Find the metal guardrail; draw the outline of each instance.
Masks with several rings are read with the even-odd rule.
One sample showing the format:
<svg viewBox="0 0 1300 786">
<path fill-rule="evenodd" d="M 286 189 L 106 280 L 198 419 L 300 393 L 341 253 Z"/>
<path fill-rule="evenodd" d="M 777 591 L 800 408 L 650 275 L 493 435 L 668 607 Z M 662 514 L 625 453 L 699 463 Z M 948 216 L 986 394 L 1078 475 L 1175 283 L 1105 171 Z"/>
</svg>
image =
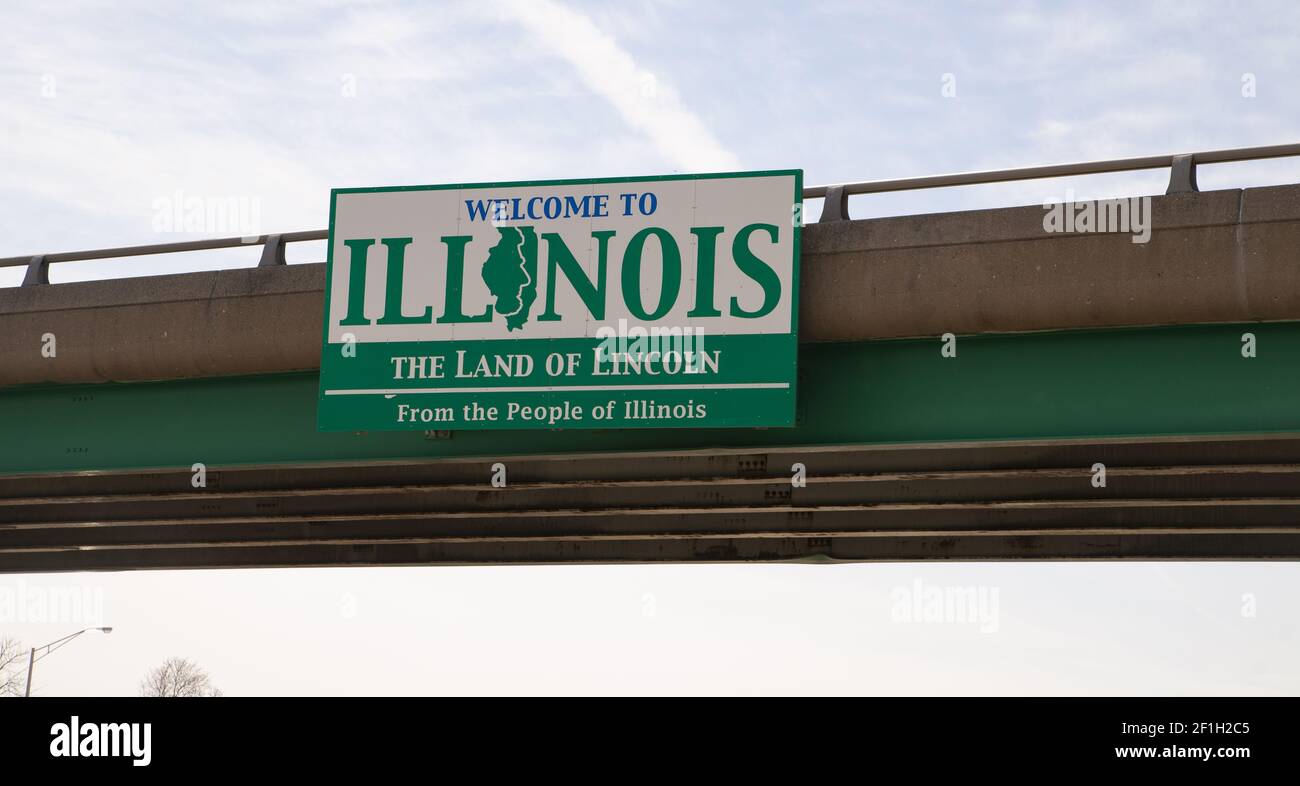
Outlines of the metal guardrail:
<svg viewBox="0 0 1300 786">
<path fill-rule="evenodd" d="M 824 198 L 824 207 L 818 223 L 848 220 L 848 197 L 854 195 L 1073 176 L 1168 168 L 1172 171 L 1166 194 L 1197 192 L 1196 165 L 1300 156 L 1300 143 L 1205 151 L 1193 153 L 1151 156 L 895 179 L 834 184 L 804 188 L 803 199 Z M 107 259 L 261 245 L 263 250 L 258 266 L 285 265 L 284 246 L 288 243 L 328 239 L 328 230 L 318 230 L 192 241 L 0 258 L 0 268 L 23 266 L 28 268 L 22 286 L 48 284 L 48 266 L 53 263 Z"/>
</svg>

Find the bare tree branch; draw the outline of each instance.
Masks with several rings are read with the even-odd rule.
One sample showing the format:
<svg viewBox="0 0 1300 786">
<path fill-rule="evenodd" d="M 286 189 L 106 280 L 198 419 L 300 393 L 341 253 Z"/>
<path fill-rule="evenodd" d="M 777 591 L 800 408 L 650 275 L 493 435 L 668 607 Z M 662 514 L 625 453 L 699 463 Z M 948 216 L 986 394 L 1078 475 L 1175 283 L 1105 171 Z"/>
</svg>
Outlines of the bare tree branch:
<svg viewBox="0 0 1300 786">
<path fill-rule="evenodd" d="M 3 636 L 0 640 L 0 697 L 13 696 L 22 696 L 24 691 L 27 650 L 18 640 Z"/>
<path fill-rule="evenodd" d="M 179 657 L 173 657 L 168 659 L 161 665 L 149 672 L 140 684 L 141 695 L 147 697 L 209 697 L 222 695 L 220 690 L 213 685 L 210 676 L 193 662 Z"/>
</svg>

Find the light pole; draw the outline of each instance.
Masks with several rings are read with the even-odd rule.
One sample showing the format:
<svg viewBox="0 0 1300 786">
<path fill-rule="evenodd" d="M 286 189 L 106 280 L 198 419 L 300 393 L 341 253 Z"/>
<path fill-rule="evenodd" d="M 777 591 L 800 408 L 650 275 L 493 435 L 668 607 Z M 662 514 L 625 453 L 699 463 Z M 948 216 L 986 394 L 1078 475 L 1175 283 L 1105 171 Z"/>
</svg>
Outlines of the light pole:
<svg viewBox="0 0 1300 786">
<path fill-rule="evenodd" d="M 87 631 L 95 630 L 108 634 L 112 632 L 113 627 L 89 627 L 78 631 L 41 647 L 33 647 L 29 654 L 29 665 L 26 682 L 25 697 L 30 697 L 34 664 L 38 659 L 36 655 L 38 650 L 45 650 L 41 657 L 46 657 L 54 651 Z"/>
</svg>

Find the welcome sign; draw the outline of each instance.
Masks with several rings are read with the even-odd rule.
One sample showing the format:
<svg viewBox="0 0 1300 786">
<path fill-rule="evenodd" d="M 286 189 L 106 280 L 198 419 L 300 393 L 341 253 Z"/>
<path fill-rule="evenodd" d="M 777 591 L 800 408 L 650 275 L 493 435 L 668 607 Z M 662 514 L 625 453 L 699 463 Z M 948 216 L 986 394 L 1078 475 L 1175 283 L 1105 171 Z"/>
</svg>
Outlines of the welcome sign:
<svg viewBox="0 0 1300 786">
<path fill-rule="evenodd" d="M 802 171 L 382 188 L 335 189 L 332 194 L 318 419 L 320 430 L 389 430 L 787 426 L 794 425 Z"/>
</svg>

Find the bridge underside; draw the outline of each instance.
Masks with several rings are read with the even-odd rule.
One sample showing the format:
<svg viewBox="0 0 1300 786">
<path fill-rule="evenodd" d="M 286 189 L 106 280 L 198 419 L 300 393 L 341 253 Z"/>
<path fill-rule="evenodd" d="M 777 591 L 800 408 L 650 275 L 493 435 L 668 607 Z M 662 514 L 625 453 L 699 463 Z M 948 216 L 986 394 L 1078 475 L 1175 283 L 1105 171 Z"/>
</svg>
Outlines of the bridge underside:
<svg viewBox="0 0 1300 786">
<path fill-rule="evenodd" d="M 507 487 L 490 488 L 491 462 L 459 459 L 210 470 L 205 489 L 192 489 L 189 469 L 0 477 L 0 572 L 292 566 L 554 563 L 1047 559 L 1296 559 L 1300 551 L 1300 437 L 1075 440 L 539 457 L 510 460 Z M 789 469 L 796 461 L 807 466 L 807 486 L 792 485 Z M 1106 464 L 1106 486 L 1095 485 L 1093 463 Z"/>
</svg>

